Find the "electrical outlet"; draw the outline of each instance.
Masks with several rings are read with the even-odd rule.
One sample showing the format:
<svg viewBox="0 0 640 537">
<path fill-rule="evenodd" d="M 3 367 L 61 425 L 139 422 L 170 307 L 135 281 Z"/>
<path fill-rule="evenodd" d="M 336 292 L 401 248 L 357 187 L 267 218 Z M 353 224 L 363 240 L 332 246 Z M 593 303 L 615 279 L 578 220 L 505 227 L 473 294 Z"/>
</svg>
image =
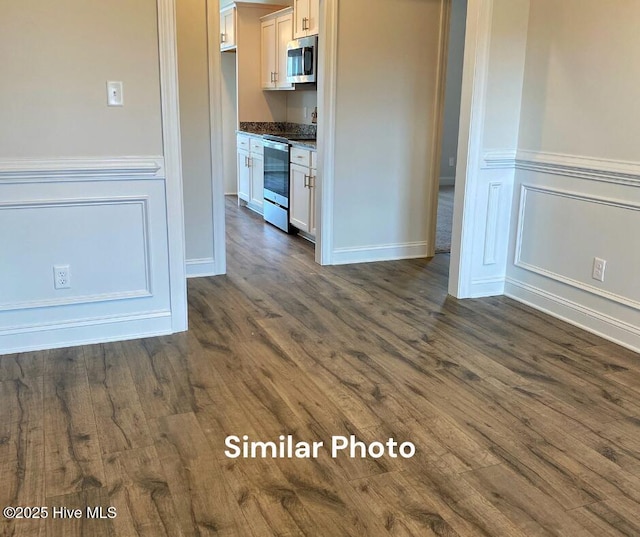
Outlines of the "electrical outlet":
<svg viewBox="0 0 640 537">
<path fill-rule="evenodd" d="M 449 166 L 451 167 L 455 167 L 455 159 L 454 157 L 450 157 L 449 160 Z"/>
<path fill-rule="evenodd" d="M 71 288 L 70 275 L 70 265 L 56 265 L 53 267 L 54 277 L 54 289 L 67 289 Z"/>
<path fill-rule="evenodd" d="M 607 261 L 598 257 L 594 258 L 592 275 L 593 279 L 603 282 L 605 281 L 605 273 Z"/>
</svg>

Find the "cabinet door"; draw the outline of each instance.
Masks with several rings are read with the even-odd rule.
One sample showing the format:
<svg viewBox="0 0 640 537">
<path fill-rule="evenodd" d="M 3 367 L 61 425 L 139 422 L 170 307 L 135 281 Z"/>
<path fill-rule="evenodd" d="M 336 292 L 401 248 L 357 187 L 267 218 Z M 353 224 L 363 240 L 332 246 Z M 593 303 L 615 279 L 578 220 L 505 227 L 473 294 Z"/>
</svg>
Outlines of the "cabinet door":
<svg viewBox="0 0 640 537">
<path fill-rule="evenodd" d="M 235 8 L 231 8 L 220 12 L 220 30 L 221 34 L 220 36 L 221 50 L 228 50 L 236 47 L 235 25 Z"/>
<path fill-rule="evenodd" d="M 276 60 L 277 56 L 276 45 L 276 20 L 272 19 L 261 23 L 261 83 L 263 89 L 271 89 L 275 87 Z"/>
<path fill-rule="evenodd" d="M 280 89 L 289 89 L 293 88 L 293 84 L 287 82 L 287 45 L 293 38 L 293 14 L 289 14 L 277 18 L 276 22 L 277 26 L 277 52 L 276 87 Z"/>
<path fill-rule="evenodd" d="M 262 212 L 264 200 L 264 161 L 263 157 L 257 154 L 251 154 L 250 158 L 251 178 L 251 195 L 250 202 L 253 208 Z"/>
<path fill-rule="evenodd" d="M 312 169 L 310 173 L 309 185 L 310 183 L 309 192 L 309 234 L 315 237 L 316 235 L 316 211 L 315 207 L 316 193 L 316 177 L 317 171 Z"/>
<path fill-rule="evenodd" d="M 251 171 L 249 167 L 249 152 L 244 150 L 238 150 L 237 154 L 238 186 L 238 198 L 247 202 L 249 202 L 250 196 L 251 178 L 250 173 Z"/>
<path fill-rule="evenodd" d="M 307 28 L 306 36 L 318 35 L 319 31 L 319 0 L 307 0 L 309 6 Z"/>
<path fill-rule="evenodd" d="M 294 39 L 302 38 L 307 36 L 307 26 L 309 23 L 309 0 L 295 0 L 294 9 L 294 15 L 295 19 L 294 24 Z"/>
<path fill-rule="evenodd" d="M 290 197 L 289 201 L 290 207 L 290 223 L 298 229 L 302 231 L 309 232 L 309 210 L 310 206 L 309 199 L 310 191 L 308 187 L 310 168 L 294 164 L 290 165 Z"/>
</svg>

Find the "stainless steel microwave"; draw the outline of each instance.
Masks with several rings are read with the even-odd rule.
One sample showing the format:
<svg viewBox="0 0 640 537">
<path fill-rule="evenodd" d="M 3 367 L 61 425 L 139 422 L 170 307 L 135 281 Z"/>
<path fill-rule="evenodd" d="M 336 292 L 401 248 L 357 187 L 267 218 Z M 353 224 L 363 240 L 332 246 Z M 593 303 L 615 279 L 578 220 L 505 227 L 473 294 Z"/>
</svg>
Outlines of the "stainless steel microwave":
<svg viewBox="0 0 640 537">
<path fill-rule="evenodd" d="M 287 82 L 299 84 L 302 83 L 313 83 L 317 82 L 317 54 L 318 36 L 312 36 L 289 42 L 287 46 Z"/>
</svg>

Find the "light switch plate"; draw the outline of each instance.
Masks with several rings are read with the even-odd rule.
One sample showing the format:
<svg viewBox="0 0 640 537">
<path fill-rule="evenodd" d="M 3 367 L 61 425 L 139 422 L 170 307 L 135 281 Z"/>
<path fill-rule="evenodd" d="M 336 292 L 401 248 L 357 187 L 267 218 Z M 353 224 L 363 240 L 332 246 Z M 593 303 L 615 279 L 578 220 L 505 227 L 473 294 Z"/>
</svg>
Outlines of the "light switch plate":
<svg viewBox="0 0 640 537">
<path fill-rule="evenodd" d="M 108 106 L 123 106 L 123 83 L 120 81 L 107 81 Z"/>
</svg>

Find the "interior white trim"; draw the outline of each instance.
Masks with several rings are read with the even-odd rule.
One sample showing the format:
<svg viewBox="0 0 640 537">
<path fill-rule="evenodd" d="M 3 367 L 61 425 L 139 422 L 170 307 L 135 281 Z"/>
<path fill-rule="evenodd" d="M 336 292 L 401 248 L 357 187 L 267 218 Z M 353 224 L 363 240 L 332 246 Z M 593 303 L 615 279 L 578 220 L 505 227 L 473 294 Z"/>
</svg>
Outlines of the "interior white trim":
<svg viewBox="0 0 640 537">
<path fill-rule="evenodd" d="M 469 289 L 469 294 L 468 298 L 480 298 L 490 296 L 504 295 L 505 280 L 504 276 L 497 276 L 499 277 L 477 278 L 472 279 Z"/>
<path fill-rule="evenodd" d="M 589 196 L 563 190 L 539 187 L 522 184 L 521 189 L 521 200 L 518 217 L 514 265 L 527 271 L 532 272 L 556 281 L 607 299 L 622 305 L 635 309 L 640 311 L 640 302 L 625 297 L 586 283 L 576 280 L 522 260 L 522 251 L 525 215 L 527 207 L 527 195 L 529 191 L 555 196 L 615 207 L 625 210 L 640 211 L 640 204 L 630 203 L 603 197 Z"/>
<path fill-rule="evenodd" d="M 489 184 L 489 189 L 487 205 L 487 213 L 484 252 L 484 265 L 492 265 L 497 263 L 497 256 L 498 226 L 500 198 L 503 185 L 499 182 L 493 182 Z"/>
<path fill-rule="evenodd" d="M 627 184 L 636 186 L 640 184 L 640 162 L 614 160 L 555 153 L 521 150 L 517 152 L 515 165 L 519 169 L 536 171 L 556 175 L 613 183 Z"/>
<path fill-rule="evenodd" d="M 442 184 L 440 176 L 442 147 L 444 128 L 447 65 L 448 55 L 451 8 L 451 0 L 445 0 L 440 3 L 440 10 L 438 52 L 438 60 L 436 74 L 436 98 L 434 102 L 432 127 L 434 134 L 431 146 L 432 157 L 429 178 L 428 222 L 426 232 L 428 238 L 427 257 L 433 257 L 436 252 L 437 219 L 439 199 L 439 189 Z"/>
<path fill-rule="evenodd" d="M 175 0 L 157 0 L 162 121 L 164 162 L 166 173 L 166 194 L 171 310 L 172 314 L 171 329 L 174 333 L 187 330 L 187 306 L 185 252 L 181 149 L 177 61 L 177 44 Z"/>
<path fill-rule="evenodd" d="M 129 315 L 122 315 L 98 317 L 61 322 L 9 328 L 0 331 L 0 344 L 3 354 L 9 354 L 67 347 L 90 344 L 158 336 L 168 334 L 171 330 L 171 322 L 172 312 L 168 310 L 158 310 Z"/>
<path fill-rule="evenodd" d="M 225 193 L 225 184 L 223 161 L 223 138 L 221 130 L 222 121 L 222 74 L 219 39 L 220 7 L 218 0 L 207 0 L 206 4 L 207 18 L 207 30 L 209 77 L 209 100 L 211 144 L 212 196 L 213 250 L 213 261 L 201 264 L 201 260 L 192 260 L 201 266 L 198 275 L 220 275 L 226 273 Z M 196 273 L 190 272 L 196 264 L 192 263 L 187 266 L 187 277 L 193 277 Z"/>
<path fill-rule="evenodd" d="M 515 150 L 494 150 L 485 152 L 483 156 L 483 169 L 510 169 L 515 167 L 517 151 Z"/>
<path fill-rule="evenodd" d="M 382 261 L 421 258 L 425 258 L 429 249 L 429 244 L 426 242 L 412 242 L 414 243 L 395 244 L 368 246 L 352 248 L 342 248 L 334 250 L 333 255 L 333 264 L 340 265 L 340 264 L 363 263 Z"/>
<path fill-rule="evenodd" d="M 322 265 L 334 264 L 333 253 L 333 233 L 334 219 L 333 215 L 334 201 L 336 124 L 337 94 L 337 61 L 338 39 L 338 0 L 320 0 L 319 57 L 319 72 L 323 73 L 322 83 L 318 84 L 318 104 L 319 108 L 318 131 L 318 161 L 315 214 L 318 216 L 316 224 L 317 232 L 316 238 L 315 261 Z"/>
<path fill-rule="evenodd" d="M 459 136 L 454 204 L 451 256 L 448 293 L 458 298 L 471 297 L 474 232 L 477 216 L 476 205 L 479 176 L 484 159 L 482 152 L 486 108 L 487 84 L 489 65 L 493 10 L 493 0 L 469 0 L 468 5 L 465 44 Z"/>
<path fill-rule="evenodd" d="M 110 157 L 76 158 L 34 159 L 0 159 L 0 181 L 4 183 L 21 182 L 54 182 L 88 180 L 109 180 L 164 179 L 164 158 L 160 156 L 138 157 Z"/>
<path fill-rule="evenodd" d="M 608 340 L 637 352 L 640 352 L 640 327 L 620 320 L 568 299 L 559 296 L 529 284 L 510 278 L 506 278 L 505 295 L 559 319 L 586 330 Z"/>
<path fill-rule="evenodd" d="M 218 275 L 217 268 L 214 258 L 195 259 L 187 260 L 186 267 L 187 278 L 206 277 Z"/>
</svg>

